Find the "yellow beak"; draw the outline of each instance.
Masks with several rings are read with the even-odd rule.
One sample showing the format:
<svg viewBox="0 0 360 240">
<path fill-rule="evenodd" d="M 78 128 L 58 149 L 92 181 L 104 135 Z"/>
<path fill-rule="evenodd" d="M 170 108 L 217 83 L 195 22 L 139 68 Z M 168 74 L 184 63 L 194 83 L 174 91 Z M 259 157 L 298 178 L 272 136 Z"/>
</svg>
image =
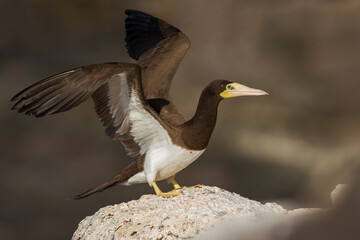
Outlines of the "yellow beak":
<svg viewBox="0 0 360 240">
<path fill-rule="evenodd" d="M 229 98 L 241 96 L 252 96 L 269 95 L 268 93 L 262 90 L 258 89 L 251 88 L 237 83 L 231 83 L 226 86 L 226 90 L 220 93 L 220 96 L 224 98 Z"/>
</svg>

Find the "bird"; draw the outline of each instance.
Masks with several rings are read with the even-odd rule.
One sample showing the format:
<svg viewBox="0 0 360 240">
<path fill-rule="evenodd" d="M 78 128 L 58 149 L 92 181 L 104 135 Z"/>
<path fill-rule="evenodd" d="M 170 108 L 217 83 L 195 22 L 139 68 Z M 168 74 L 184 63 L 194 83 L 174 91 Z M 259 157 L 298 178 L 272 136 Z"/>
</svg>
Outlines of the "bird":
<svg viewBox="0 0 360 240">
<path fill-rule="evenodd" d="M 12 109 L 24 114 L 41 117 L 67 111 L 81 104 L 91 97 L 95 106 L 95 111 L 105 129 L 105 133 L 114 140 L 120 141 L 124 147 L 128 156 L 135 159 L 114 177 L 100 185 L 73 197 L 77 200 L 105 190 L 116 185 L 129 185 L 141 183 L 148 183 L 154 190 L 157 195 L 167 198 L 179 195 L 181 187 L 173 177 L 197 159 L 204 152 L 207 147 L 216 123 L 218 105 L 222 100 L 234 97 L 268 95 L 265 91 L 248 87 L 238 83 L 222 79 L 212 81 L 204 88 L 200 96 L 195 113 L 191 119 L 186 120 L 173 103 L 169 94 L 171 83 L 180 63 L 191 45 L 187 36 L 177 28 L 160 19 L 141 11 L 129 9 L 125 11 L 125 41 L 129 56 L 137 63 L 126 63 L 116 62 L 88 65 L 80 67 L 51 76 L 33 84 L 16 94 L 11 100 L 15 102 Z M 175 188 L 168 192 L 161 191 L 156 182 L 167 179 Z"/>
</svg>

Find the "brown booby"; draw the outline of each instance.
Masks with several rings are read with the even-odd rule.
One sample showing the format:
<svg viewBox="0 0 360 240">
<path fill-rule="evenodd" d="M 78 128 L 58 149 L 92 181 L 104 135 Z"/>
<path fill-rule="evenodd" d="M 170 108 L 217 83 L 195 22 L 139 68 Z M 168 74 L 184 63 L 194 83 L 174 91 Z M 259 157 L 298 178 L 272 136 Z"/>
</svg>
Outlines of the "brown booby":
<svg viewBox="0 0 360 240">
<path fill-rule="evenodd" d="M 96 112 L 106 130 L 106 134 L 115 140 L 119 140 L 124 146 L 129 157 L 139 157 L 111 180 L 74 197 L 74 199 L 80 199 L 118 184 L 125 185 L 130 185 L 138 183 L 147 183 L 154 188 L 156 194 L 165 197 L 175 196 L 181 193 L 174 191 L 164 193 L 158 188 L 156 181 L 167 179 L 172 183 L 175 189 L 181 189 L 180 185 L 174 180 L 174 175 L 196 160 L 205 151 L 216 122 L 218 104 L 224 99 L 241 96 L 267 95 L 265 91 L 247 87 L 243 85 L 225 80 L 215 80 L 205 87 L 201 94 L 195 114 L 190 120 L 186 121 L 173 104 L 169 95 L 169 89 L 174 75 L 182 59 L 190 46 L 190 41 L 181 31 L 162 20 L 140 11 L 132 10 L 125 10 L 127 17 L 125 21 L 126 36 L 125 41 L 130 57 L 136 60 L 137 64 L 127 63 L 109 63 L 84 66 L 49 77 L 32 85 L 15 95 L 11 100 L 16 102 L 12 109 L 37 117 L 63 112 L 72 109 L 91 97 L 94 102 Z"/>
</svg>

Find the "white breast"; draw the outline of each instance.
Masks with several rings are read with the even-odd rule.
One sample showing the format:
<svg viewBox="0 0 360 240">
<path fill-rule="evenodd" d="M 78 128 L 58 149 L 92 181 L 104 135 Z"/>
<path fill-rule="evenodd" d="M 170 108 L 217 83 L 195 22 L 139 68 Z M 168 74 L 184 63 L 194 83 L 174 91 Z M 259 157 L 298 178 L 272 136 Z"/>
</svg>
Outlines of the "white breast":
<svg viewBox="0 0 360 240">
<path fill-rule="evenodd" d="M 151 187 L 153 182 L 165 179 L 172 176 L 186 167 L 200 156 L 205 151 L 203 150 L 197 151 L 185 149 L 173 144 L 168 133 L 154 117 L 141 106 L 139 98 L 136 94 L 132 94 L 130 99 L 129 110 L 130 108 L 129 116 L 131 127 L 131 134 L 140 147 L 140 153 L 141 155 L 145 154 L 144 171 L 135 175 L 122 184 L 125 185 L 148 182 Z"/>
<path fill-rule="evenodd" d="M 163 146 L 149 151 L 146 157 L 145 162 L 144 168 L 147 179 L 150 185 L 153 180 L 157 181 L 165 179 L 174 175 L 186 167 L 198 158 L 205 150 L 197 151 L 185 149 L 175 145 L 163 145 Z"/>
<path fill-rule="evenodd" d="M 159 148 L 149 151 L 146 156 L 144 166 L 144 171 L 141 172 L 135 175 L 122 184 L 125 185 L 129 185 L 139 183 L 143 183 L 148 182 L 150 187 L 153 181 L 158 181 L 163 180 L 174 175 L 182 170 L 198 158 L 205 150 L 198 151 L 190 150 L 185 149 L 175 145 L 169 146 L 163 146 Z"/>
</svg>

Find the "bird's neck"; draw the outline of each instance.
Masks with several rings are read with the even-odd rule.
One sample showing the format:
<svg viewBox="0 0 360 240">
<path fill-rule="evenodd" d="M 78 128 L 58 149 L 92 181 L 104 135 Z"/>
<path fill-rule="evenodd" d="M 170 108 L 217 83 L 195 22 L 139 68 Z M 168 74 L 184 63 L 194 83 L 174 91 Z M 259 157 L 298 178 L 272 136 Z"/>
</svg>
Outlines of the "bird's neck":
<svg viewBox="0 0 360 240">
<path fill-rule="evenodd" d="M 187 146 L 191 149 L 201 150 L 206 148 L 216 123 L 217 113 L 217 109 L 222 97 L 212 95 L 205 89 L 202 93 L 199 100 L 196 112 L 192 119 L 191 119 L 184 124 L 184 128 L 185 127 L 183 136 L 185 137 L 184 141 Z"/>
</svg>

